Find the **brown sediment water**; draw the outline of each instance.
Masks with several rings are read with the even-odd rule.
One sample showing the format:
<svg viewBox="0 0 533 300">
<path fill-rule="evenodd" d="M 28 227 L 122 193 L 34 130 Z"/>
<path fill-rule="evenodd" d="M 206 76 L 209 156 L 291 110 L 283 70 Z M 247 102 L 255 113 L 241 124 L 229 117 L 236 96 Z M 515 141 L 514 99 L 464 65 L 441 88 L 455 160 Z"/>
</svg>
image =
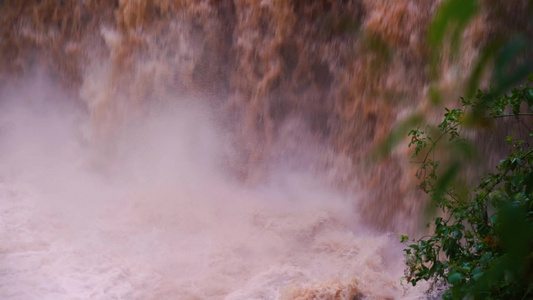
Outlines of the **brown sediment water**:
<svg viewBox="0 0 533 300">
<path fill-rule="evenodd" d="M 406 156 L 401 150 L 377 164 L 368 163 L 368 157 L 399 119 L 422 106 L 426 98 L 430 55 L 425 35 L 439 1 L 382 1 L 222 0 L 14 1 L 0 1 L 0 255 L 0 299 L 266 299 L 416 299 L 425 297 L 421 290 L 402 286 L 403 260 L 396 232 L 416 233 L 423 202 L 415 190 Z M 457 88 L 461 71 L 470 69 L 478 50 L 491 33 L 519 26 L 520 22 L 505 24 L 487 22 L 492 13 L 490 9 L 482 13 L 465 32 L 461 62 L 442 60 L 442 90 Z M 509 15 L 521 7 L 502 4 Z"/>
</svg>

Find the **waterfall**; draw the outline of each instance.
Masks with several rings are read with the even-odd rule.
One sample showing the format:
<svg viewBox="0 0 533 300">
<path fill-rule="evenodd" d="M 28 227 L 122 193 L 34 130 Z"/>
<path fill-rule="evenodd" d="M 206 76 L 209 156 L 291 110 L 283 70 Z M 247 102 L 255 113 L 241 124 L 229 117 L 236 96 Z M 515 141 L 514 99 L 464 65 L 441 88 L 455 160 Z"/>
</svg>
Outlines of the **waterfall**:
<svg viewBox="0 0 533 300">
<path fill-rule="evenodd" d="M 369 157 L 399 119 L 425 104 L 430 77 L 428 65 L 431 58 L 425 35 L 439 1 L 374 1 L 226 0 L 8 1 L 0 1 L 0 250 L 0 299 L 417 299 L 426 297 L 423 287 L 409 288 L 400 284 L 404 258 L 396 234 L 418 232 L 424 199 L 415 189 L 406 149 L 400 149 L 381 162 L 369 162 Z M 505 25 L 485 21 L 492 12 L 486 11 L 467 28 L 461 48 L 462 61 L 442 61 L 442 88 L 451 92 L 459 85 L 461 72 L 470 68 L 487 36 Z"/>
</svg>

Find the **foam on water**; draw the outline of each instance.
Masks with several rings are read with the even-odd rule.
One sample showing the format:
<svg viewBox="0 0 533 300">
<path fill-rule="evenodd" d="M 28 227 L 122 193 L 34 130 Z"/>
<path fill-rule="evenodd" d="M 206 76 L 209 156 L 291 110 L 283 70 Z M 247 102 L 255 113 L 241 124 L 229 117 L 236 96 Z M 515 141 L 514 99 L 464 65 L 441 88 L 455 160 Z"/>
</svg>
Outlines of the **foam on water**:
<svg viewBox="0 0 533 300">
<path fill-rule="evenodd" d="M 326 186 L 317 176 L 298 171 L 273 170 L 269 180 L 252 186 L 239 182 L 224 167 L 233 150 L 223 131 L 215 125 L 209 108 L 176 101 L 131 122 L 102 147 L 96 149 L 89 141 L 91 125 L 88 114 L 44 81 L 36 80 L 14 91 L 3 91 L 0 106 L 0 299 L 349 299 L 360 296 L 370 299 L 418 299 L 422 292 L 400 286 L 403 267 L 401 248 L 395 236 L 375 233 L 362 225 L 355 207 L 358 195 L 343 195 Z"/>
</svg>

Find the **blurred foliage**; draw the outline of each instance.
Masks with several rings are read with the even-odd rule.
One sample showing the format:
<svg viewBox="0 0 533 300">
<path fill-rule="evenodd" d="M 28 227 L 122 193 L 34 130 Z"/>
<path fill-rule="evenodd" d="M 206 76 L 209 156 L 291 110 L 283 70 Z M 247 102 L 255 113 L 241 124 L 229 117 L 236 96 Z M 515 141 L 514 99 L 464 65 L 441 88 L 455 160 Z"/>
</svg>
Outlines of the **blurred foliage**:
<svg viewBox="0 0 533 300">
<path fill-rule="evenodd" d="M 453 39 L 458 40 L 461 34 L 468 23 L 476 14 L 479 9 L 478 4 L 476 0 L 449 0 L 442 3 L 431 24 L 428 36 L 428 43 L 434 47 L 439 47 L 447 35 L 451 35 Z"/>
<path fill-rule="evenodd" d="M 480 50 L 480 54 L 467 78 L 466 87 L 467 96 L 471 98 L 479 87 L 484 71 L 492 67 L 492 81 L 493 87 L 491 94 L 499 95 L 521 82 L 529 73 L 533 72 L 533 61 L 527 58 L 527 50 L 533 46 L 533 42 L 525 27 L 522 32 L 515 32 L 511 35 L 501 35 L 492 37 Z M 440 59 L 445 52 L 441 50 L 450 45 L 451 55 L 460 55 L 459 51 L 462 37 L 468 24 L 481 12 L 478 0 L 446 0 L 440 6 L 429 28 L 427 40 L 434 58 L 432 61 L 433 79 L 438 82 Z M 441 97 L 438 89 L 431 92 L 430 97 Z M 524 14 L 530 14 L 530 11 L 523 11 Z"/>
<path fill-rule="evenodd" d="M 398 123 L 391 131 L 386 139 L 377 147 L 375 149 L 371 158 L 374 161 L 378 161 L 382 159 L 388 155 L 393 151 L 397 144 L 404 140 L 407 132 L 412 128 L 421 122 L 422 122 L 423 118 L 420 114 L 412 114 L 412 115 Z"/>
<path fill-rule="evenodd" d="M 446 109 L 442 122 L 437 126 L 420 126 L 409 131 L 410 144 L 419 167 L 417 175 L 420 180 L 420 188 L 431 197 L 433 205 L 442 211 L 428 226 L 431 230 L 429 235 L 413 241 L 401 234 L 401 241 L 406 244 L 407 268 L 405 279 L 414 286 L 421 280 L 430 280 L 433 286 L 445 286 L 444 299 L 533 299 L 533 149 L 528 142 L 532 136 L 533 92 L 530 84 L 533 80 L 532 39 L 525 33 L 516 32 L 512 35 L 497 36 L 484 43 L 465 83 L 465 97 L 460 108 Z M 428 43 L 432 51 L 432 81 L 430 85 L 429 96 L 434 104 L 442 103 L 443 96 L 439 88 L 440 60 L 448 48 L 457 57 L 462 35 L 469 22 L 481 12 L 481 6 L 477 0 L 448 0 L 442 2 L 431 24 L 428 34 Z M 507 143 L 511 150 L 493 171 L 478 181 L 478 185 L 474 187 L 469 186 L 464 176 L 466 169 L 475 167 L 476 145 L 467 137 L 494 124 L 496 120 L 515 119 L 529 135 L 527 139 L 510 132 L 505 140 L 492 143 Z M 491 88 L 484 92 L 479 89 L 486 70 L 491 70 Z M 397 134 L 393 132 L 389 140 L 398 141 Z"/>
<path fill-rule="evenodd" d="M 491 90 L 486 93 L 482 100 L 486 105 L 495 100 L 497 97 L 525 80 L 528 75 L 533 72 L 533 36 L 527 33 L 529 29 L 524 28 L 523 32 L 514 32 L 509 35 L 497 35 L 488 39 L 479 50 L 479 54 L 465 77 L 464 88 L 464 94 L 469 98 L 473 97 L 482 84 L 483 78 L 487 71 L 491 71 Z M 460 55 L 460 47 L 463 34 L 470 22 L 480 14 L 483 10 L 478 0 L 445 0 L 440 5 L 430 25 L 427 35 L 427 42 L 431 53 L 430 66 L 430 76 L 431 80 L 429 84 L 428 97 L 431 103 L 437 106 L 443 103 L 444 96 L 440 88 L 442 61 L 445 55 L 451 55 L 454 62 Z M 402 140 L 395 135 L 407 135 L 408 129 L 401 132 L 395 130 L 383 144 L 377 146 L 378 152 L 383 153 L 396 147 Z M 469 124 L 473 126 L 483 124 L 482 114 L 484 110 L 480 109 L 472 115 L 473 118 Z M 523 14 L 530 14 L 533 26 L 533 14 L 528 10 Z M 424 116 L 419 116 L 421 119 L 420 124 L 425 121 Z"/>
</svg>

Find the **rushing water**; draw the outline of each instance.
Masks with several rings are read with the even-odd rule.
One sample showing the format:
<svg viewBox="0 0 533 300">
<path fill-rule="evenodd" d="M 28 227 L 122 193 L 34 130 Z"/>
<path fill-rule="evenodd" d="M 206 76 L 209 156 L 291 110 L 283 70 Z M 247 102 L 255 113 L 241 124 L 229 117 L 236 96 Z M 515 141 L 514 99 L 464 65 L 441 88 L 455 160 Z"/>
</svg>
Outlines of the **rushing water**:
<svg viewBox="0 0 533 300">
<path fill-rule="evenodd" d="M 135 120 L 113 137 L 113 152 L 96 150 L 86 139 L 92 127 L 88 115 L 45 81 L 34 78 L 30 84 L 3 93 L 0 117 L 1 135 L 0 233 L 1 247 L 0 298 L 5 299 L 351 299 L 358 294 L 373 299 L 397 298 L 414 299 L 421 293 L 400 286 L 403 264 L 400 246 L 393 234 L 377 233 L 363 224 L 355 205 L 360 195 L 343 195 L 324 184 L 320 177 L 279 165 L 272 169 L 269 177 L 252 186 L 244 184 L 225 169 L 232 146 L 226 134 L 214 125 L 210 109 L 206 106 L 175 104 L 154 108 L 141 119 Z"/>
<path fill-rule="evenodd" d="M 401 285 L 404 258 L 395 233 L 417 231 L 422 202 L 414 190 L 402 150 L 378 164 L 368 164 L 367 157 L 397 119 L 416 108 L 427 92 L 429 55 L 425 42 L 426 31 L 438 1 L 326 1 L 273 0 L 169 1 L 164 0 L 0 1 L 0 284 L 1 299 L 424 299 L 423 286 L 416 289 Z M 442 88 L 453 87 L 461 70 L 468 69 L 490 26 L 479 17 L 465 33 L 468 42 L 461 44 L 465 59 L 454 65 L 444 59 Z"/>
</svg>

